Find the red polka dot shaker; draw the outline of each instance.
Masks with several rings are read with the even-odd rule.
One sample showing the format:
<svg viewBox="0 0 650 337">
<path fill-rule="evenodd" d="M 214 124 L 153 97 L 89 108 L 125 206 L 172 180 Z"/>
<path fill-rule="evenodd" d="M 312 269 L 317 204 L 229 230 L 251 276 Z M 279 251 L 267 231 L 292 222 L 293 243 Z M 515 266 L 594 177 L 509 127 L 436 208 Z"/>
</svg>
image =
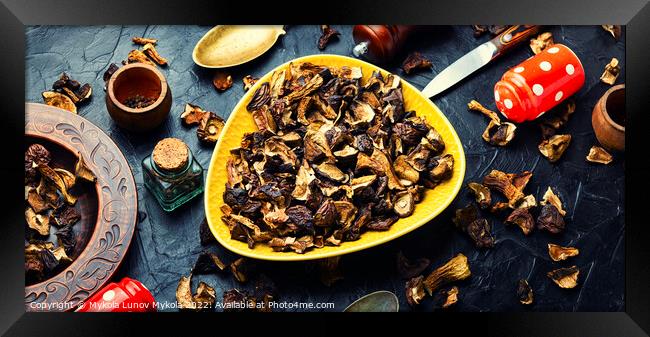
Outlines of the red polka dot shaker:
<svg viewBox="0 0 650 337">
<path fill-rule="evenodd" d="M 111 283 L 100 290 L 84 302 L 75 312 L 157 312 L 154 298 L 147 288 L 140 282 L 130 278 L 126 277 L 118 283 Z"/>
<path fill-rule="evenodd" d="M 580 61 L 574 52 L 566 46 L 561 44 L 554 44 L 540 53 L 528 59 L 506 72 L 495 86 L 494 93 L 497 108 L 510 120 L 517 123 L 535 119 L 578 91 L 583 86 L 585 79 L 584 69 Z"/>
</svg>

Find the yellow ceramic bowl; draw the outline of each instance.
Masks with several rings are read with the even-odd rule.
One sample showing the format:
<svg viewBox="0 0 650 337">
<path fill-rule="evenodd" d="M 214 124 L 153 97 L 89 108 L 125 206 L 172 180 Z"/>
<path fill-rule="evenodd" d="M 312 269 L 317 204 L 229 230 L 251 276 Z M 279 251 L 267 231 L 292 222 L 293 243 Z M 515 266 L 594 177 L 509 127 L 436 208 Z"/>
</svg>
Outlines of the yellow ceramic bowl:
<svg viewBox="0 0 650 337">
<path fill-rule="evenodd" d="M 460 190 L 464 178 L 466 163 L 461 142 L 453 127 L 441 111 L 417 89 L 402 79 L 402 88 L 406 111 L 415 110 L 418 116 L 424 117 L 441 135 L 446 145 L 445 153 L 453 154 L 455 162 L 452 178 L 431 190 L 426 190 L 422 202 L 416 204 L 414 213 L 409 217 L 400 219 L 387 231 L 372 231 L 364 232 L 359 240 L 344 242 L 339 246 L 329 246 L 313 249 L 303 254 L 291 252 L 276 252 L 263 243 L 256 244 L 254 249 L 249 249 L 246 243 L 231 239 L 229 230 L 221 219 L 222 213 L 220 207 L 224 203 L 222 197 L 227 179 L 226 170 L 226 162 L 232 149 L 240 146 L 241 140 L 245 133 L 254 132 L 257 128 L 251 115 L 245 108 L 255 91 L 262 83 L 270 81 L 273 70 L 260 79 L 242 98 L 231 113 L 213 153 L 207 176 L 204 198 L 207 221 L 210 229 L 220 244 L 231 251 L 240 255 L 257 259 L 283 261 L 294 261 L 326 258 L 355 252 L 387 242 L 408 233 L 425 224 L 442 212 L 451 202 Z M 384 74 L 389 72 L 363 61 L 339 55 L 312 55 L 295 59 L 291 62 L 308 62 L 330 66 L 340 67 L 345 65 L 361 67 L 365 81 L 375 69 Z M 288 62 L 277 67 L 273 71 L 288 68 Z"/>
</svg>

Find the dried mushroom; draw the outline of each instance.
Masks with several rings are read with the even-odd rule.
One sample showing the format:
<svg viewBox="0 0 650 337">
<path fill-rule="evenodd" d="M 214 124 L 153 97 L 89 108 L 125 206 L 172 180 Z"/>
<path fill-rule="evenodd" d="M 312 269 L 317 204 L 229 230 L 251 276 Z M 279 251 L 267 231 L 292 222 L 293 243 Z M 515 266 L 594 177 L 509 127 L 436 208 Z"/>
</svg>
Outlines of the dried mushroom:
<svg viewBox="0 0 650 337">
<path fill-rule="evenodd" d="M 565 260 L 570 257 L 577 256 L 579 253 L 579 249 L 572 247 L 565 247 L 549 243 L 548 246 L 548 253 L 552 260 L 557 262 Z"/>
<path fill-rule="evenodd" d="M 561 216 L 565 216 L 567 212 L 563 209 L 561 200 L 559 198 L 553 191 L 550 186 L 549 186 L 543 197 L 543 200 L 539 203 L 543 206 L 547 204 L 550 204 L 554 206 L 558 211 Z"/>
<path fill-rule="evenodd" d="M 613 85 L 615 82 L 620 73 L 620 67 L 618 59 L 614 58 L 612 58 L 612 60 L 605 67 L 605 69 L 603 73 L 600 78 L 602 82 L 611 85 Z"/>
<path fill-rule="evenodd" d="M 367 231 L 386 231 L 401 217 L 410 216 L 423 197 L 426 188 L 433 188 L 451 177 L 454 169 L 454 156 L 444 153 L 444 141 L 438 132 L 414 111 L 407 111 L 401 89 L 401 79 L 393 75 L 376 73 L 364 81 L 360 67 L 327 67 L 310 63 L 291 63 L 287 69 L 274 72 L 268 82 L 257 84 L 246 106 L 258 128 L 256 132 L 245 134 L 238 148 L 232 150 L 226 165 L 227 181 L 223 199 L 228 211 L 221 217 L 229 229 L 233 239 L 245 242 L 251 247 L 258 243 L 264 243 L 279 252 L 305 253 L 310 250 L 357 240 Z"/>
<path fill-rule="evenodd" d="M 569 289 L 574 288 L 577 284 L 579 273 L 579 269 L 575 266 L 567 268 L 560 268 L 547 273 L 547 276 L 553 280 L 553 282 L 557 284 L 560 288 Z"/>
<path fill-rule="evenodd" d="M 486 108 L 478 102 L 474 100 L 473 100 L 468 103 L 468 109 L 470 110 L 477 111 L 483 114 L 491 120 L 497 122 L 495 123 L 500 123 L 500 119 L 497 113 L 493 111 Z"/>
<path fill-rule="evenodd" d="M 492 145 L 501 146 L 505 146 L 514 138 L 516 129 L 517 127 L 513 124 L 508 122 L 504 122 L 500 123 L 493 120 L 491 120 L 482 135 L 482 138 L 487 142 Z"/>
<path fill-rule="evenodd" d="M 433 297 L 434 309 L 446 309 L 450 307 L 458 302 L 458 296 L 459 290 L 457 286 L 454 286 L 448 289 L 440 289 Z"/>
<path fill-rule="evenodd" d="M 77 108 L 75 104 L 71 98 L 66 95 L 57 92 L 51 91 L 46 91 L 42 93 L 45 104 L 66 110 L 76 114 L 77 112 Z"/>
<path fill-rule="evenodd" d="M 468 187 L 474 195 L 477 203 L 481 209 L 486 209 L 490 206 L 491 202 L 491 193 L 489 189 L 483 185 L 479 183 L 473 182 L 468 183 Z"/>
<path fill-rule="evenodd" d="M 77 81 L 72 79 L 65 73 L 63 73 L 58 80 L 53 83 L 52 87 L 53 91 L 68 96 L 75 105 L 83 102 L 90 98 L 92 94 L 92 87 L 87 83 L 82 85 Z"/>
<path fill-rule="evenodd" d="M 320 27 L 322 34 L 319 39 L 318 42 L 318 49 L 320 50 L 324 50 L 327 45 L 333 39 L 339 36 L 340 34 L 337 30 L 333 28 L 328 25 L 321 25 Z"/>
<path fill-rule="evenodd" d="M 210 230 L 207 221 L 207 219 L 204 219 L 199 226 L 199 232 L 200 242 L 202 246 L 204 246 L 214 242 L 216 242 L 216 240 L 214 236 Z"/>
<path fill-rule="evenodd" d="M 550 32 L 545 32 L 540 34 L 535 38 L 530 40 L 530 47 L 534 54 L 539 54 L 539 53 L 547 48 L 554 43 L 552 35 Z"/>
<path fill-rule="evenodd" d="M 528 207 L 518 207 L 506 218 L 505 223 L 508 224 L 513 224 L 518 226 L 522 231 L 524 235 L 528 235 L 534 229 L 535 223 L 533 217 L 530 213 Z"/>
<path fill-rule="evenodd" d="M 133 63 L 142 63 L 150 65 L 155 67 L 156 65 L 155 63 L 150 60 L 144 52 L 140 50 L 135 49 L 131 51 L 130 51 L 127 57 L 126 63 L 130 64 Z"/>
<path fill-rule="evenodd" d="M 208 274 L 217 272 L 222 271 L 226 269 L 226 265 L 222 262 L 216 254 L 205 251 L 199 255 L 192 269 L 192 274 Z"/>
<path fill-rule="evenodd" d="M 90 169 L 83 158 L 83 155 L 79 152 L 77 157 L 77 161 L 75 165 L 75 178 L 77 178 L 90 182 L 94 182 L 96 181 L 96 177 L 94 173 Z"/>
<path fill-rule="evenodd" d="M 554 135 L 548 139 L 544 140 L 539 144 L 538 148 L 541 153 L 552 163 L 558 161 L 568 147 L 570 143 L 571 139 L 571 135 L 566 134 L 564 135 Z"/>
<path fill-rule="evenodd" d="M 216 71 L 213 77 L 212 83 L 216 90 L 220 91 L 224 91 L 228 89 L 232 86 L 233 82 L 232 77 L 228 72 L 217 70 L 219 71 Z"/>
<path fill-rule="evenodd" d="M 143 46 L 142 52 L 152 60 L 159 65 L 167 65 L 167 59 L 161 56 L 160 55 L 152 43 L 148 43 Z"/>
<path fill-rule="evenodd" d="M 465 255 L 460 253 L 451 259 L 445 264 L 435 270 L 425 278 L 423 282 L 426 289 L 430 296 L 431 294 L 441 286 L 453 282 L 463 280 L 472 275 Z"/>
<path fill-rule="evenodd" d="M 622 29 L 623 28 L 619 25 L 601 25 L 601 26 L 604 30 L 608 32 L 617 40 L 621 37 Z"/>
<path fill-rule="evenodd" d="M 259 79 L 254 77 L 250 75 L 247 75 L 242 79 L 243 83 L 243 87 L 244 91 L 248 91 Z"/>
<path fill-rule="evenodd" d="M 402 68 L 406 74 L 410 74 L 414 71 L 417 70 L 430 69 L 432 66 L 432 62 L 425 57 L 419 52 L 414 52 L 407 57 L 402 64 Z"/>
<path fill-rule="evenodd" d="M 133 37 L 132 40 L 133 43 L 140 45 L 144 45 L 149 44 L 156 45 L 158 40 L 153 38 L 137 37 Z"/>
<path fill-rule="evenodd" d="M 186 103 L 185 108 L 180 117 L 185 125 L 190 125 L 199 124 L 203 119 L 209 112 L 204 110 L 199 106 L 188 103 Z"/>
<path fill-rule="evenodd" d="M 508 199 L 508 206 L 511 208 L 515 208 L 520 201 L 525 197 L 523 191 L 533 173 L 525 171 L 520 174 L 509 174 L 496 170 L 492 170 L 483 180 L 483 185 L 491 189 L 493 189 L 499 192 Z"/>
<path fill-rule="evenodd" d="M 556 131 L 567 123 L 571 115 L 575 112 L 576 106 L 575 101 L 571 99 L 568 99 L 539 118 L 539 125 L 542 131 L 542 139 L 548 139 L 555 135 Z"/>
<path fill-rule="evenodd" d="M 407 281 L 405 286 L 406 298 L 409 305 L 414 306 L 418 304 L 422 301 L 426 295 L 424 287 L 424 276 L 419 276 L 411 279 Z"/>
<path fill-rule="evenodd" d="M 44 215 L 38 214 L 31 208 L 27 208 L 25 212 L 25 218 L 29 227 L 34 230 L 39 234 L 43 236 L 48 236 L 50 229 L 50 218 Z"/>
<path fill-rule="evenodd" d="M 560 212 L 554 205 L 548 203 L 542 207 L 536 221 L 537 226 L 539 229 L 543 229 L 555 234 L 559 233 L 564 230 L 565 226 L 564 220 Z"/>
<path fill-rule="evenodd" d="M 196 294 L 192 295 L 191 282 L 192 273 L 188 277 L 182 276 L 177 287 L 176 294 L 176 300 L 180 310 L 185 310 L 200 311 L 213 308 L 216 300 L 216 294 L 215 290 L 204 282 L 200 282 Z"/>
<path fill-rule="evenodd" d="M 613 156 L 604 149 L 602 147 L 596 146 L 592 146 L 590 149 L 589 153 L 586 158 L 587 161 L 597 163 L 604 164 L 608 164 L 612 162 L 613 158 Z"/>
<path fill-rule="evenodd" d="M 202 142 L 215 144 L 216 143 L 225 125 L 225 121 L 219 116 L 211 112 L 204 115 L 201 121 L 197 130 L 197 136 Z"/>
<path fill-rule="evenodd" d="M 65 205 L 64 205 L 52 211 L 51 217 L 54 221 L 53 225 L 54 223 L 58 227 L 71 226 L 81 219 L 81 214 L 78 213 L 75 208 Z"/>
<path fill-rule="evenodd" d="M 452 219 L 457 228 L 468 234 L 478 248 L 489 248 L 494 246 L 494 239 L 491 233 L 491 227 L 487 220 L 479 217 L 478 210 L 473 204 L 470 204 L 464 208 L 456 209 L 454 218 Z"/>
<path fill-rule="evenodd" d="M 243 283 L 247 282 L 248 279 L 248 275 L 251 271 L 252 266 L 250 261 L 242 257 L 232 262 L 229 267 L 233 275 L 238 282 Z"/>
<path fill-rule="evenodd" d="M 62 177 L 53 169 L 46 165 L 39 165 L 38 168 L 40 174 L 47 182 L 52 184 L 63 196 L 65 200 L 68 204 L 72 205 L 76 203 L 77 198 L 70 194 L 66 185 Z"/>
<path fill-rule="evenodd" d="M 532 304 L 534 300 L 533 290 L 532 289 L 529 284 L 527 280 L 523 279 L 518 280 L 517 292 L 517 296 L 521 304 L 528 305 Z"/>
<path fill-rule="evenodd" d="M 425 258 L 419 258 L 414 260 L 410 260 L 400 251 L 397 255 L 397 268 L 398 272 L 402 278 L 409 279 L 413 278 L 419 275 L 427 269 L 431 263 L 429 259 Z"/>
</svg>

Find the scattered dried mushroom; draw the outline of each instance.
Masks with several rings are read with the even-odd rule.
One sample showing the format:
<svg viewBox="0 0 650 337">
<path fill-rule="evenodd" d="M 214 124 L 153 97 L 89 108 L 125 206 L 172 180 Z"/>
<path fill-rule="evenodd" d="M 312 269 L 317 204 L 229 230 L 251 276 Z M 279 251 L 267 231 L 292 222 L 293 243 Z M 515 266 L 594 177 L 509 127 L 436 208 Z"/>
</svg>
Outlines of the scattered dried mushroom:
<svg viewBox="0 0 650 337">
<path fill-rule="evenodd" d="M 133 37 L 132 40 L 132 42 L 136 44 L 143 45 L 149 44 L 156 45 L 158 40 L 157 39 L 140 37 Z"/>
<path fill-rule="evenodd" d="M 214 289 L 204 282 L 199 283 L 196 294 L 192 294 L 191 281 L 192 273 L 188 277 L 182 276 L 177 287 L 176 294 L 176 299 L 180 310 L 204 311 L 205 310 L 213 309 L 216 299 L 216 292 Z"/>
<path fill-rule="evenodd" d="M 574 288 L 577 284 L 579 273 L 579 269 L 575 266 L 567 268 L 560 268 L 547 273 L 547 276 L 552 279 L 554 283 L 555 283 L 561 288 L 569 289 Z"/>
<path fill-rule="evenodd" d="M 51 167 L 52 154 L 45 147 L 39 144 L 31 144 L 25 152 L 24 164 L 25 170 L 25 196 L 26 208 L 24 213 L 27 226 L 27 237 L 25 249 L 25 269 L 27 282 L 32 283 L 44 280 L 73 261 L 70 257 L 74 252 L 76 242 L 73 227 L 82 217 L 74 207 L 77 197 L 72 195 L 70 191 L 78 181 L 83 180 L 94 182 L 95 177 L 86 165 L 80 153 L 73 173 L 61 168 Z M 58 243 L 57 247 L 53 242 L 41 240 L 50 236 L 51 225 L 58 228 L 55 234 Z"/>
<path fill-rule="evenodd" d="M 64 109 L 77 114 L 77 104 L 85 102 L 92 96 L 92 87 L 87 83 L 82 85 L 77 81 L 72 79 L 64 72 L 57 81 L 54 82 L 52 86 L 52 91 L 46 91 L 42 93 L 42 95 L 46 104 Z"/>
<path fill-rule="evenodd" d="M 514 224 L 518 226 L 523 231 L 524 235 L 528 235 L 534 228 L 535 222 L 527 207 L 520 207 L 514 210 L 513 210 L 511 214 L 506 218 L 505 223 L 508 224 Z"/>
<path fill-rule="evenodd" d="M 242 79 L 244 87 L 243 85 L 243 87 L 244 91 L 248 91 L 259 79 L 254 77 L 250 75 L 247 75 Z"/>
<path fill-rule="evenodd" d="M 579 249 L 572 247 L 565 247 L 549 243 L 548 246 L 548 253 L 552 260 L 557 262 L 565 260 L 570 257 L 577 256 L 579 253 Z"/>
<path fill-rule="evenodd" d="M 554 44 L 553 38 L 551 33 L 549 32 L 545 32 L 540 34 L 535 38 L 530 40 L 530 47 L 534 54 L 538 54 L 553 44 Z"/>
<path fill-rule="evenodd" d="M 521 304 L 528 305 L 532 304 L 534 300 L 533 290 L 532 289 L 528 283 L 528 281 L 524 279 L 522 279 L 518 281 L 517 292 L 517 296 Z"/>
<path fill-rule="evenodd" d="M 576 106 L 575 101 L 568 99 L 539 118 L 538 124 L 542 131 L 542 139 L 546 140 L 554 136 L 556 131 L 563 126 L 568 122 L 570 116 L 575 112 Z"/>
<path fill-rule="evenodd" d="M 198 124 L 199 126 L 197 130 L 197 136 L 199 140 L 205 143 L 214 144 L 218 139 L 225 125 L 225 121 L 219 116 L 212 112 L 206 111 L 199 106 L 188 103 L 186 103 L 184 111 L 181 113 L 180 117 L 183 123 L 188 126 Z"/>
<path fill-rule="evenodd" d="M 597 163 L 604 164 L 608 164 L 612 162 L 613 158 L 613 156 L 604 149 L 602 147 L 596 146 L 592 146 L 590 149 L 589 153 L 586 158 L 587 161 Z"/>
<path fill-rule="evenodd" d="M 413 71 L 418 70 L 430 69 L 432 66 L 432 62 L 425 57 L 419 52 L 414 52 L 407 57 L 402 64 L 402 68 L 406 74 L 411 74 Z"/>
<path fill-rule="evenodd" d="M 42 93 L 45 104 L 66 110 L 76 114 L 77 112 L 77 108 L 73 101 L 67 96 L 63 94 L 51 91 L 46 91 Z"/>
<path fill-rule="evenodd" d="M 160 65 L 166 65 L 167 63 L 167 59 L 159 55 L 159 54 L 152 43 L 148 43 L 146 44 L 145 44 L 142 50 L 145 55 L 146 55 L 157 64 Z"/>
<path fill-rule="evenodd" d="M 425 288 L 430 295 L 441 286 L 449 283 L 466 279 L 472 275 L 465 255 L 460 253 L 451 259 L 445 264 L 435 270 L 424 279 L 423 283 Z"/>
<path fill-rule="evenodd" d="M 480 112 L 490 119 L 488 125 L 482 135 L 482 139 L 492 145 L 501 146 L 505 146 L 514 138 L 516 129 L 517 128 L 514 124 L 507 122 L 501 122 L 500 118 L 497 113 L 486 108 L 477 101 L 473 100 L 468 103 L 468 109 Z"/>
<path fill-rule="evenodd" d="M 319 39 L 318 42 L 318 49 L 320 50 L 324 50 L 327 45 L 333 39 L 339 36 L 340 34 L 337 30 L 333 28 L 328 25 L 321 25 L 320 27 L 322 34 Z"/>
<path fill-rule="evenodd" d="M 446 309 L 457 303 L 459 290 L 457 286 L 452 287 L 447 289 L 440 289 L 433 297 L 434 309 Z"/>
<path fill-rule="evenodd" d="M 491 197 L 491 193 L 489 189 L 483 185 L 479 183 L 473 182 L 468 183 L 468 187 L 473 193 L 475 197 L 476 202 L 481 209 L 485 209 L 489 208 L 492 201 Z"/>
<path fill-rule="evenodd" d="M 257 243 L 265 243 L 277 251 L 290 251 L 301 253 L 328 245 L 339 245 L 344 241 L 357 240 L 366 230 L 385 231 L 401 217 L 408 217 L 421 199 L 424 188 L 432 188 L 451 177 L 454 161 L 450 154 L 443 154 L 444 142 L 438 132 L 412 111 L 406 111 L 398 76 L 376 72 L 363 84 L 361 69 L 354 67 L 330 68 L 309 63 L 290 64 L 289 69 L 275 72 L 270 80 L 258 87 L 247 106 L 260 130 L 243 136 L 240 148 L 232 149 L 227 165 L 228 180 L 223 198 L 227 208 L 222 219 L 229 229 L 233 239 L 247 242 L 251 248 Z"/>
<path fill-rule="evenodd" d="M 620 25 L 601 25 L 601 26 L 604 30 L 608 32 L 617 40 L 621 37 L 622 29 Z"/>
<path fill-rule="evenodd" d="M 452 219 L 457 228 L 468 234 L 478 248 L 489 248 L 494 246 L 494 239 L 491 233 L 491 227 L 485 218 L 479 218 L 479 211 L 473 204 L 469 204 L 464 208 L 456 209 L 454 218 Z"/>
<path fill-rule="evenodd" d="M 213 77 L 213 81 L 212 82 L 215 88 L 219 91 L 224 91 L 228 89 L 232 86 L 233 82 L 232 77 L 228 72 L 217 70 L 219 71 L 216 71 Z"/>
<path fill-rule="evenodd" d="M 614 58 L 612 58 L 612 60 L 605 67 L 605 69 L 603 73 L 600 78 L 602 82 L 611 85 L 613 85 L 615 82 L 620 73 L 620 68 L 618 59 Z"/>
<path fill-rule="evenodd" d="M 122 62 L 123 64 L 138 63 L 143 63 L 148 64 L 155 67 L 157 65 L 163 66 L 168 64 L 168 60 L 159 54 L 155 47 L 158 41 L 157 39 L 146 38 L 140 37 L 133 37 L 132 40 L 135 44 L 143 45 L 142 50 L 135 49 L 130 51 L 127 57 L 127 60 Z"/>
<path fill-rule="evenodd" d="M 568 147 L 570 143 L 572 137 L 568 133 L 563 135 L 555 135 L 543 140 L 538 146 L 540 153 L 548 159 L 552 163 L 558 161 L 564 153 Z"/>
</svg>

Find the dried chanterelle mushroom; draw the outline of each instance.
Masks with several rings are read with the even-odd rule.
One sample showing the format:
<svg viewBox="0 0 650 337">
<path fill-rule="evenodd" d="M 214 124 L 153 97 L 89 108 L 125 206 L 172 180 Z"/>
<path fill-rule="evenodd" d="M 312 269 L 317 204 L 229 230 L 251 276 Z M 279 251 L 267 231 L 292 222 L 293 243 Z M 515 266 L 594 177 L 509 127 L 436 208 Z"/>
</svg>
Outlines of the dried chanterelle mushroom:
<svg viewBox="0 0 650 337">
<path fill-rule="evenodd" d="M 614 58 L 612 58 L 612 60 L 605 67 L 605 69 L 603 73 L 600 78 L 602 82 L 611 85 L 613 85 L 615 82 L 620 73 L 620 67 L 618 59 Z"/>
<path fill-rule="evenodd" d="M 553 261 L 561 261 L 565 260 L 570 257 L 576 256 L 580 253 L 578 249 L 573 247 L 565 247 L 549 243 L 548 246 L 548 251 L 549 255 Z"/>
<path fill-rule="evenodd" d="M 559 287 L 567 289 L 574 288 L 577 284 L 579 273 L 579 269 L 575 266 L 567 268 L 560 268 L 547 273 L 547 276 L 553 280 Z"/>
<path fill-rule="evenodd" d="M 247 106 L 259 130 L 244 136 L 240 147 L 232 150 L 227 164 L 228 180 L 223 198 L 229 210 L 223 217 L 233 239 L 247 242 L 250 247 L 263 242 L 277 251 L 290 251 L 301 253 L 328 245 L 339 245 L 345 241 L 358 240 L 364 231 L 385 231 L 401 217 L 410 217 L 426 188 L 432 188 L 450 178 L 453 171 L 454 159 L 450 154 L 444 154 L 444 142 L 438 132 L 413 111 L 407 111 L 401 89 L 401 80 L 395 75 L 376 72 L 363 82 L 361 69 L 356 67 L 329 67 L 308 63 L 294 63 L 284 70 L 276 71 L 269 81 L 258 86 Z"/>
<path fill-rule="evenodd" d="M 597 163 L 604 164 L 608 164 L 612 162 L 613 158 L 613 156 L 604 149 L 602 147 L 596 146 L 592 146 L 590 149 L 589 153 L 586 158 L 587 161 Z"/>
</svg>

